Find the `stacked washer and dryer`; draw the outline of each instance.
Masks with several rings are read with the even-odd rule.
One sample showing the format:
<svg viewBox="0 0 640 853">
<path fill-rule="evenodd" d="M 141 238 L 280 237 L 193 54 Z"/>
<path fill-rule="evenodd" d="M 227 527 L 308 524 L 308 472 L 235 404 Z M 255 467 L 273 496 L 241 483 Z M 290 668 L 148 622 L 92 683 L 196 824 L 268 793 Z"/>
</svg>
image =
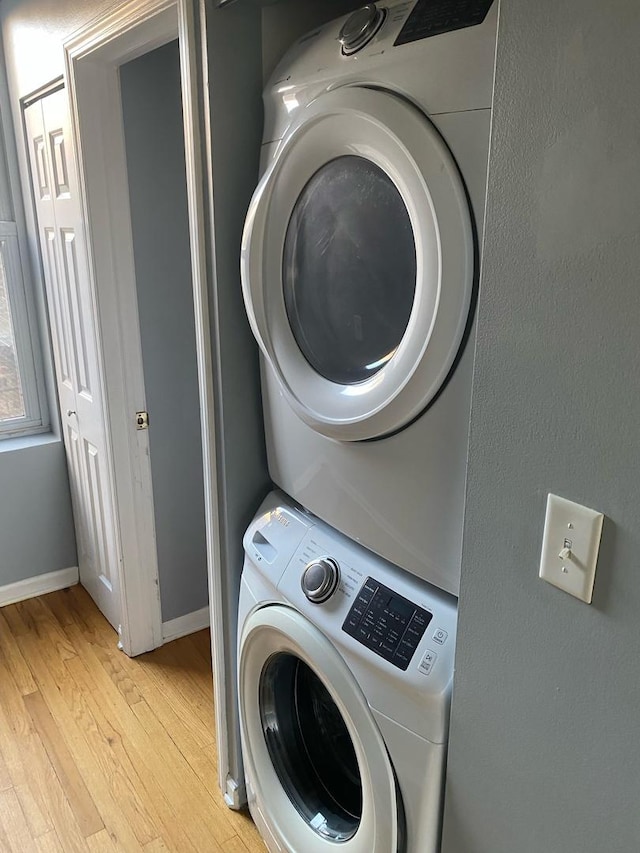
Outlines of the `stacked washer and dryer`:
<svg viewBox="0 0 640 853">
<path fill-rule="evenodd" d="M 479 254 L 486 189 L 497 11 L 493 0 L 394 0 L 370 5 L 301 37 L 277 66 L 266 89 L 262 177 L 247 213 L 240 269 L 248 318 L 261 351 L 262 386 L 269 471 L 280 491 L 270 494 L 247 532 L 239 614 L 238 681 L 242 746 L 250 810 L 270 850 L 292 853 L 434 853 L 438 850 L 460 571 Z"/>
</svg>

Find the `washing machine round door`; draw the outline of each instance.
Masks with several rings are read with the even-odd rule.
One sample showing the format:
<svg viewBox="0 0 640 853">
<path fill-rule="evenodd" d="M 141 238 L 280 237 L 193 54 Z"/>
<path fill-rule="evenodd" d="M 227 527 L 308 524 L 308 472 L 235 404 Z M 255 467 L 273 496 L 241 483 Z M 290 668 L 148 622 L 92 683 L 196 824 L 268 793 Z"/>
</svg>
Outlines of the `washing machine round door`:
<svg viewBox="0 0 640 853">
<path fill-rule="evenodd" d="M 300 853 L 337 853 L 399 853 L 403 837 L 402 810 L 393 770 L 382 738 L 363 695 L 346 664 L 328 639 L 299 612 L 279 604 L 256 610 L 243 626 L 239 651 L 239 697 L 243 753 L 252 813 L 271 849 Z"/>
<path fill-rule="evenodd" d="M 322 95 L 305 108 L 290 127 L 254 195 L 247 216 L 242 244 L 241 271 L 245 304 L 254 335 L 295 413 L 315 430 L 327 436 L 348 441 L 370 439 L 394 433 L 414 420 L 434 399 L 450 375 L 470 321 L 475 269 L 475 244 L 470 207 L 456 163 L 435 127 L 417 107 L 389 92 L 348 85 Z"/>
</svg>

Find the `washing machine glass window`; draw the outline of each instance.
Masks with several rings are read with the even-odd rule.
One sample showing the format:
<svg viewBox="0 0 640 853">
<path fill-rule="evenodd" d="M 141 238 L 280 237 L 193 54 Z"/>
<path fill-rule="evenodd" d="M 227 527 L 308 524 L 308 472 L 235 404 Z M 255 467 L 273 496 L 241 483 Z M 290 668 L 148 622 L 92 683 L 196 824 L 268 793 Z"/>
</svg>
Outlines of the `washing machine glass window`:
<svg viewBox="0 0 640 853">
<path fill-rule="evenodd" d="M 285 238 L 283 265 L 283 281 L 286 309 L 295 339 L 307 361 L 319 374 L 336 383 L 355 384 L 377 373 L 393 356 L 405 333 L 413 307 L 416 285 L 416 249 L 410 217 L 398 188 L 383 169 L 363 157 L 348 155 L 333 159 L 317 171 L 303 189 L 294 207 Z"/>
<path fill-rule="evenodd" d="M 266 661 L 260 680 L 260 706 L 263 731 L 271 760 L 282 785 L 298 812 L 314 831 L 324 837 L 337 842 L 346 841 L 356 833 L 362 816 L 362 781 L 353 743 L 342 715 L 323 683 L 307 664 L 291 653 L 277 653 Z"/>
</svg>

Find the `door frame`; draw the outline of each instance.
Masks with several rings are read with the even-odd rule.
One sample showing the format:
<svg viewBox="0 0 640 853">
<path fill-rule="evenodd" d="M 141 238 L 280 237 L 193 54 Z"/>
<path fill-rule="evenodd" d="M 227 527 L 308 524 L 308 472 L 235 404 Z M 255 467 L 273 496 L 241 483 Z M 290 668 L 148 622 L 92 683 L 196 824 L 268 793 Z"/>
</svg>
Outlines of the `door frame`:
<svg viewBox="0 0 640 853">
<path fill-rule="evenodd" d="M 135 429 L 135 412 L 146 410 L 121 99 L 118 66 L 177 38 L 179 43 L 191 257 L 203 455 L 208 568 L 219 564 L 214 417 L 204 223 L 203 168 L 199 129 L 201 125 L 198 92 L 197 24 L 190 0 L 131 0 L 95 20 L 64 42 L 65 70 L 83 210 L 87 226 L 88 250 L 106 392 L 107 429 L 111 443 L 120 543 L 121 618 L 120 645 L 130 657 L 162 645 L 163 639 L 148 431 Z"/>
</svg>

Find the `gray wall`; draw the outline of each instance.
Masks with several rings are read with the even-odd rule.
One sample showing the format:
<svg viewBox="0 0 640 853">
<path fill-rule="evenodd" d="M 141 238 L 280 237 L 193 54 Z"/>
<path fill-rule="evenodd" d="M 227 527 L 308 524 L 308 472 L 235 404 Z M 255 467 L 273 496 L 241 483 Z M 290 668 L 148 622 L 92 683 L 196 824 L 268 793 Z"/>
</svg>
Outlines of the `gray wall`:
<svg viewBox="0 0 640 853">
<path fill-rule="evenodd" d="M 68 480 L 63 446 L 57 434 L 49 434 L 45 436 L 0 441 L 0 586 L 77 565 L 77 560 Z M 24 231 L 23 207 L 21 203 L 13 129 L 2 51 L 0 46 L 0 147 L 7 150 L 8 178 L 0 179 L 0 192 L 4 196 L 12 189 L 15 203 L 10 205 L 6 197 L 0 207 L 9 216 L 14 215 L 17 222 L 25 285 L 29 289 L 32 283 Z M 41 294 L 29 293 L 34 334 L 42 333 L 45 356 L 49 356 L 44 302 Z M 43 377 L 50 409 L 54 398 L 50 358 Z M 54 416 L 53 428 L 57 428 L 57 420 Z"/>
<path fill-rule="evenodd" d="M 567 0 L 557 4 L 510 0 L 502 4 L 498 55 L 484 263 L 480 301 L 457 657 L 447 789 L 443 853 L 629 853 L 640 850 L 640 477 L 639 473 L 640 373 L 640 101 L 637 96 L 640 73 L 640 5 L 626 1 Z M 593 605 L 588 606 L 537 579 L 546 496 L 551 491 L 606 513 Z"/>
<path fill-rule="evenodd" d="M 50 438 L 29 446 L 7 450 L 0 446 L 0 586 L 77 565 L 77 560 L 64 451 L 60 441 Z"/>
<path fill-rule="evenodd" d="M 131 207 L 134 253 L 147 409 L 150 417 L 149 433 L 162 615 L 163 622 L 208 605 L 206 540 L 200 415 L 190 251 L 178 41 L 174 41 L 122 66 L 120 74 Z"/>
</svg>

